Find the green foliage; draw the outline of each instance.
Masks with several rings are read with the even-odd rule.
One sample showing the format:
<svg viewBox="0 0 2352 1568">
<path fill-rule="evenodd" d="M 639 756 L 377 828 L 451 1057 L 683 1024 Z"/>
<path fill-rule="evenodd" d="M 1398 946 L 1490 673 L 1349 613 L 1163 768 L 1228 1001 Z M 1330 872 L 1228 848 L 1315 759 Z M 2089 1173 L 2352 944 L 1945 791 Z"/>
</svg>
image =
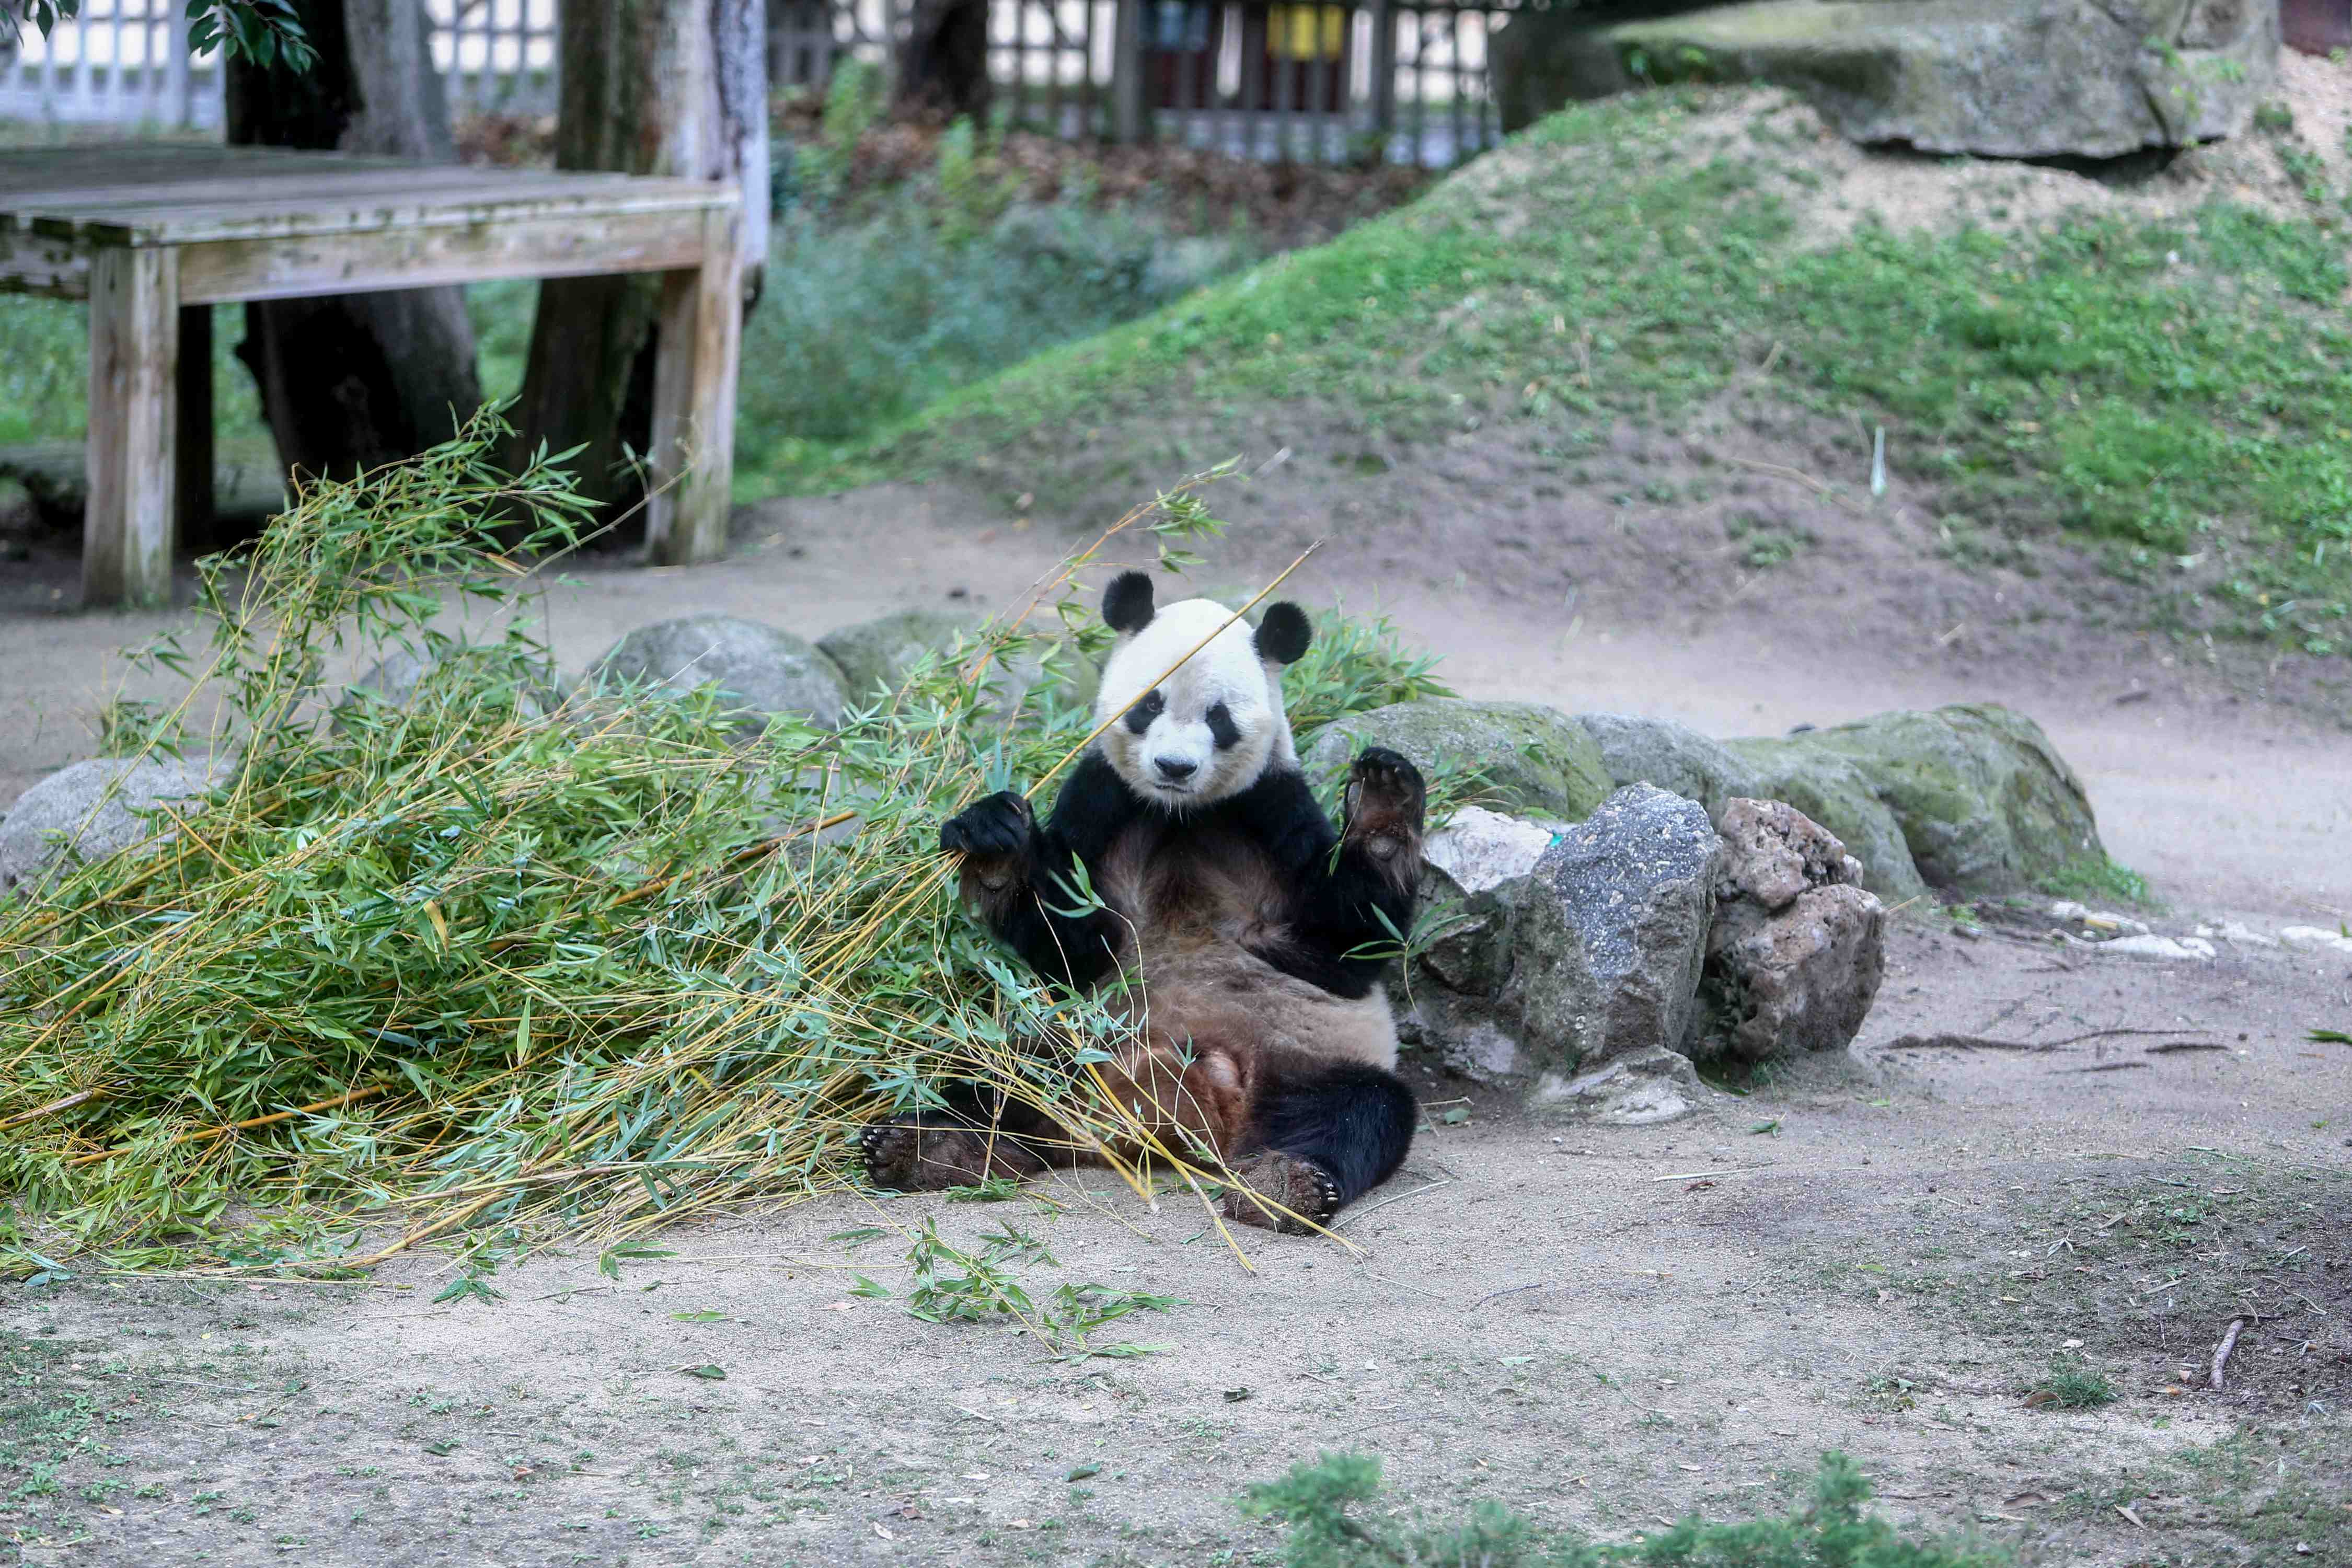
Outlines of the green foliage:
<svg viewBox="0 0 2352 1568">
<path fill-rule="evenodd" d="M 306 72 L 315 65 L 315 52 L 290 0 L 188 0 L 184 9 L 191 53 L 205 54 L 217 48 L 261 66 L 278 64 L 292 72 Z M 81 0 L 0 0 L 0 36 L 14 31 L 12 24 L 26 20 L 47 37 L 60 21 L 71 21 L 81 14 Z"/>
<path fill-rule="evenodd" d="M 1166 1347 L 1126 1343 L 1096 1347 L 1088 1338 L 1094 1331 L 1138 1311 L 1166 1311 L 1181 1303 L 1173 1296 L 1113 1290 L 1094 1283 L 1064 1283 L 1042 1300 L 1034 1298 L 1013 1270 L 1022 1265 L 1060 1267 L 1039 1238 L 1010 1224 L 981 1234 L 978 1252 L 957 1247 L 939 1236 L 935 1221 L 927 1218 L 907 1254 L 912 1279 L 906 1308 L 909 1315 L 935 1323 L 983 1322 L 1012 1319 L 1062 1361 L 1078 1361 L 1097 1356 L 1123 1359 Z M 853 1295 L 888 1299 L 891 1291 L 861 1275 Z"/>
<path fill-rule="evenodd" d="M 1350 1511 L 1379 1496 L 1380 1461 L 1359 1454 L 1324 1455 L 1317 1463 L 1297 1466 L 1282 1480 L 1249 1488 L 1240 1506 L 1247 1517 L 1280 1519 L 1291 1525 L 1284 1559 L 1286 1568 L 1452 1568 L 1465 1562 L 1491 1568 L 1601 1568 L 1607 1564 L 1639 1564 L 1645 1568 L 1997 1568 L 2008 1559 L 1990 1548 L 1962 1542 L 1906 1541 L 1888 1522 L 1867 1510 L 1870 1486 L 1849 1458 L 1835 1451 L 1823 1455 L 1809 1503 L 1784 1516 L 1738 1524 L 1714 1524 L 1694 1518 L 1627 1544 L 1595 1544 L 1570 1531 L 1549 1531 L 1492 1501 L 1481 1500 L 1462 1523 L 1435 1529 L 1420 1521 L 1400 1527 Z"/>
<path fill-rule="evenodd" d="M 1425 698 L 1448 698 L 1457 695 L 1433 674 L 1437 658 L 1403 647 L 1387 616 L 1349 617 L 1342 614 L 1315 617 L 1315 636 L 1305 656 L 1283 672 L 1284 701 L 1295 734 L 1303 745 L 1323 726 L 1346 714 Z"/>
<path fill-rule="evenodd" d="M 2032 1397 L 2034 1403 L 2063 1409 L 2093 1409 L 2113 1403 L 2117 1396 L 2111 1382 L 2078 1356 L 2061 1355 L 2053 1359 L 2049 1372 L 2037 1383 Z"/>
<path fill-rule="evenodd" d="M 2103 854 L 2084 856 L 2047 874 L 2039 886 L 2052 896 L 2083 901 L 2096 900 L 2119 901 L 2140 907 L 2154 907 L 2156 902 L 2144 877 Z"/>
<path fill-rule="evenodd" d="M 936 825 L 978 793 L 1009 785 L 1049 792 L 1092 728 L 1052 661 L 1008 721 L 993 711 L 1005 663 L 1045 650 L 1046 634 L 994 626 L 918 664 L 899 695 L 824 733 L 782 719 L 753 735 L 730 727 L 715 693 L 591 685 L 561 699 L 528 617 L 531 552 L 555 556 L 588 526 L 556 453 L 509 477 L 488 466 L 503 427 L 489 416 L 416 461 L 310 488 L 248 553 L 200 563 L 201 644 L 159 643 L 142 660 L 196 678 L 179 709 L 118 712 L 110 732 L 122 752 L 204 742 L 238 763 L 186 827 L 0 906 L 0 1185 L 19 1205 L 0 1267 L 37 1272 L 48 1235 L 135 1263 L 196 1243 L 221 1260 L 348 1262 L 357 1233 L 340 1219 L 393 1199 L 415 1235 L 448 1235 L 482 1270 L 543 1234 L 589 1232 L 616 1276 L 633 1228 L 722 1204 L 799 1195 L 835 1182 L 856 1130 L 877 1112 L 932 1102 L 940 1078 L 979 1081 L 1108 1137 L 1117 1118 L 1086 1073 L 1126 1028 L 1098 1001 L 1071 1002 L 1012 965 L 954 902 Z M 406 700 L 338 694 L 324 679 L 331 657 L 360 666 L 401 648 L 430 668 Z M 1326 703 L 1382 700 L 1421 666 L 1377 635 L 1359 644 L 1371 675 L 1356 689 L 1328 676 Z M 1215 520 L 1181 494 L 1129 516 L 1174 548 Z M 1040 1310 L 1045 1331 L 1084 1332 L 1103 1304 L 1072 1300 Z M 492 634 L 462 643 L 445 628 L 457 606 Z M 260 1217 L 230 1224 L 234 1196 L 268 1192 Z M 1040 612 L 1086 618 L 1069 582 Z M 190 735 L 183 716 L 219 707 L 219 731 Z"/>
<path fill-rule="evenodd" d="M 1000 205 L 996 188 L 977 174 L 955 205 L 916 190 L 895 193 L 852 220 L 832 223 L 801 212 L 782 216 L 761 307 L 747 322 L 737 451 L 751 486 L 834 461 L 836 450 L 913 416 L 934 401 L 1045 349 L 1087 337 L 1166 304 L 1246 259 L 1238 243 L 1177 240 L 1163 225 L 1137 209 L 1097 210 L 1077 201 Z"/>
</svg>

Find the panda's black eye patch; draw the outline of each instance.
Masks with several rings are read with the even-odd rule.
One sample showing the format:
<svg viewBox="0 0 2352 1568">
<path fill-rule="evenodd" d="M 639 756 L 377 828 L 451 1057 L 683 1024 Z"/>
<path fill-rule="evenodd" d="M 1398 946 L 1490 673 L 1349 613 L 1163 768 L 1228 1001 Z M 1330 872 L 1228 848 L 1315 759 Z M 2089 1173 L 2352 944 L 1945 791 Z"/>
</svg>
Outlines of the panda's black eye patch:
<svg viewBox="0 0 2352 1568">
<path fill-rule="evenodd" d="M 1209 708 L 1205 715 L 1205 721 L 1211 731 L 1215 745 L 1219 750 L 1230 749 L 1239 742 L 1240 732 L 1226 704 L 1221 701 Z"/>
<path fill-rule="evenodd" d="M 1132 706 L 1125 716 L 1125 724 L 1131 733 L 1139 736 L 1145 733 L 1153 722 L 1164 710 L 1164 698 L 1160 692 L 1154 690 Z"/>
</svg>

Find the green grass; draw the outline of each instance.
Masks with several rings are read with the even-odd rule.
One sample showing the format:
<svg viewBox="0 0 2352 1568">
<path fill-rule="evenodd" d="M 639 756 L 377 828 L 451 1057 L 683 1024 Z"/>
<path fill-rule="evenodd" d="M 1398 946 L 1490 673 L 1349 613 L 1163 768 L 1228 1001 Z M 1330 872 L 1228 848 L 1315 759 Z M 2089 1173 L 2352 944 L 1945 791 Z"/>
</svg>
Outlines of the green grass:
<svg viewBox="0 0 2352 1568">
<path fill-rule="evenodd" d="M 2113 1404 L 2118 1395 L 2109 1379 L 2075 1356 L 2054 1357 L 2047 1373 L 2040 1380 L 2030 1397 L 2032 1401 L 2063 1409 L 2095 1409 Z"/>
<path fill-rule="evenodd" d="M 1601 1568 L 1610 1564 L 1640 1564 L 1646 1568 L 1997 1568 L 2011 1561 L 2005 1552 L 1970 1541 L 1909 1539 L 1867 1508 L 1872 1489 L 1850 1459 L 1835 1451 L 1822 1456 L 1809 1500 L 1786 1515 L 1733 1524 L 1709 1522 L 1695 1517 L 1629 1542 L 1596 1545 L 1572 1531 L 1549 1530 L 1489 1500 L 1475 1505 L 1462 1524 L 1433 1528 L 1418 1520 L 1402 1527 L 1362 1508 L 1379 1496 L 1380 1461 L 1360 1454 L 1324 1455 L 1317 1463 L 1298 1465 L 1280 1480 L 1250 1489 L 1242 1504 L 1245 1515 L 1283 1520 L 1291 1526 L 1282 1561 L 1287 1568 L 1454 1568 L 1472 1563 L 1488 1568 Z"/>
<path fill-rule="evenodd" d="M 1069 445 L 1070 430 L 1128 416 L 1280 402 L 1315 404 L 1392 443 L 1507 426 L 1540 448 L 1578 437 L 1604 419 L 1679 417 L 1771 358 L 1779 394 L 1839 419 L 1885 425 L 1891 468 L 1935 480 L 1956 523 L 2020 532 L 2063 531 L 2106 546 L 2116 570 L 2202 598 L 2157 611 L 2216 631 L 2275 639 L 2323 656 L 2352 647 L 2352 337 L 2333 308 L 2347 281 L 2334 219 L 2286 223 L 2217 202 L 2179 223 L 2083 218 L 2037 237 L 1899 235 L 1871 226 L 1822 251 L 1796 251 L 1788 204 L 1768 188 L 1769 142 L 1693 167 L 1679 146 L 1694 111 L 1718 100 L 1702 89 L 1678 89 L 1568 110 L 1525 134 L 1485 178 L 1460 179 L 1320 248 L 1282 256 L 1157 312 L 950 395 L 847 459 L 771 473 L 788 488 L 832 489 L 878 478 L 960 470 L 1013 482 Z"/>
<path fill-rule="evenodd" d="M 2158 905 L 2143 876 L 2101 853 L 2080 858 L 2047 874 L 2038 886 L 2051 896 L 2080 901 L 2111 900 L 2150 909 Z"/>
</svg>

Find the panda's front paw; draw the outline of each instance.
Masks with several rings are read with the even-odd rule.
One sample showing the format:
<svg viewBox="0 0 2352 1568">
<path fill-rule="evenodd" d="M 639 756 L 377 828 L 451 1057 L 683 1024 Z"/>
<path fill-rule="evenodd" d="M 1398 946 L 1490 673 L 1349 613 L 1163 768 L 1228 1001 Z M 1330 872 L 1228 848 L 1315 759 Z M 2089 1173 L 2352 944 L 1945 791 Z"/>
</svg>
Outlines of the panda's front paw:
<svg viewBox="0 0 2352 1568">
<path fill-rule="evenodd" d="M 1410 852 L 1417 854 L 1424 818 L 1426 791 L 1423 777 L 1412 761 L 1397 752 L 1378 746 L 1367 748 L 1354 762 L 1345 794 L 1348 838 L 1360 843 L 1367 852 L 1384 861 Z"/>
<path fill-rule="evenodd" d="M 975 802 L 941 826 L 940 842 L 942 852 L 959 852 L 982 860 L 998 860 L 1018 854 L 1028 845 L 1034 819 L 1028 801 L 1016 792 L 1004 791 Z"/>
</svg>

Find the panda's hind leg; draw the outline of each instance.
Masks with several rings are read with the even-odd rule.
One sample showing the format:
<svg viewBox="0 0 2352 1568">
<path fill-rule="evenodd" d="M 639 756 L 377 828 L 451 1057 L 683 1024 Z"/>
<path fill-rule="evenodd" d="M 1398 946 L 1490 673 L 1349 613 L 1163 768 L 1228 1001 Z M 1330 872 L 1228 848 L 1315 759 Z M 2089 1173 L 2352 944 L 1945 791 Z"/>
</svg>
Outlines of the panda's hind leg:
<svg viewBox="0 0 2352 1568">
<path fill-rule="evenodd" d="M 996 1092 L 971 1085 L 956 1085 L 946 1093 L 944 1106 L 919 1110 L 869 1125 L 860 1135 L 859 1147 L 874 1186 L 904 1192 L 937 1191 L 1006 1178 L 1021 1180 L 1076 1163 L 1068 1133 L 1052 1120 Z"/>
<path fill-rule="evenodd" d="M 1411 1145 L 1417 1112 L 1412 1091 L 1397 1075 L 1359 1061 L 1286 1064 L 1264 1074 L 1253 1106 L 1249 1144 L 1255 1151 L 1232 1167 L 1243 1186 L 1228 1193 L 1223 1203 L 1226 1218 L 1296 1235 L 1328 1222 L 1339 1209 L 1388 1179 L 1402 1163 Z"/>
</svg>

